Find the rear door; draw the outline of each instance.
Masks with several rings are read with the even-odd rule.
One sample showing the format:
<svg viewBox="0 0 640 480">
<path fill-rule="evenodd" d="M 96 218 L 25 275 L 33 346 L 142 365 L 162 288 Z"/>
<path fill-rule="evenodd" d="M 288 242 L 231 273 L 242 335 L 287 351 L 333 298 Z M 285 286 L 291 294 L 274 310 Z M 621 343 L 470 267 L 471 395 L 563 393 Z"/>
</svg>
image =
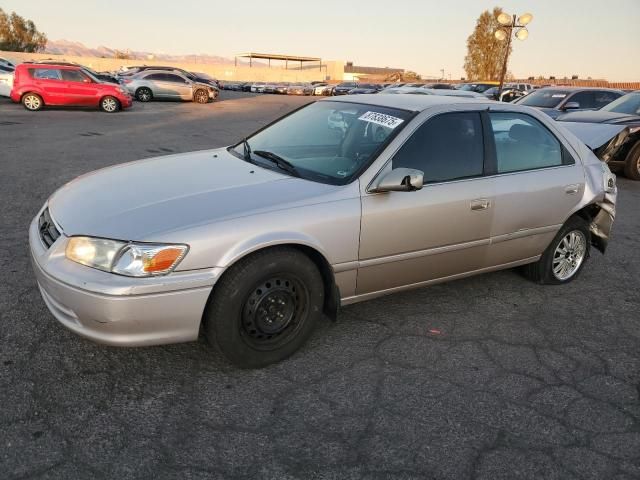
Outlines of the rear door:
<svg viewBox="0 0 640 480">
<path fill-rule="evenodd" d="M 39 88 L 42 93 L 45 104 L 52 105 L 64 105 L 66 101 L 67 89 L 65 82 L 62 81 L 60 70 L 55 68 L 30 68 L 29 72 L 33 80 L 34 85 Z"/>
<path fill-rule="evenodd" d="M 444 112 L 426 120 L 407 140 L 391 159 L 393 168 L 406 167 L 423 171 L 425 185 L 420 191 L 410 192 L 363 193 L 360 250 L 360 267 L 358 272 L 357 295 L 387 290 L 473 271 L 485 267 L 493 214 L 491 192 L 492 179 L 484 177 L 484 157 L 483 130 L 480 112 Z"/>
<path fill-rule="evenodd" d="M 67 90 L 66 101 L 68 105 L 87 106 L 95 106 L 98 102 L 96 84 L 79 69 L 61 69 L 61 74 L 62 80 L 65 84 Z"/>
<path fill-rule="evenodd" d="M 491 160 L 493 173 L 494 212 L 488 261 L 494 266 L 507 264 L 532 258 L 541 255 L 582 197 L 585 186 L 584 172 L 581 166 L 548 128 L 534 117 L 524 113 L 491 111 L 483 114 L 489 117 L 488 142 L 493 140 Z"/>
</svg>

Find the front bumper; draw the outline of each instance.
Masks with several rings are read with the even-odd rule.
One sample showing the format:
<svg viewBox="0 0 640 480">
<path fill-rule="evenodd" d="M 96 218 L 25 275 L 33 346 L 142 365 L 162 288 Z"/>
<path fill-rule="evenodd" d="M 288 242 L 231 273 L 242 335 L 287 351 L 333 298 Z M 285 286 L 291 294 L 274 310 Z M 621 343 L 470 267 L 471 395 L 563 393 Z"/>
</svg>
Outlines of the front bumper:
<svg viewBox="0 0 640 480">
<path fill-rule="evenodd" d="M 81 265 L 66 259 L 64 252 L 68 238 L 63 234 L 47 249 L 41 240 L 37 223 L 40 213 L 30 225 L 29 238 L 32 264 L 39 288 L 46 305 L 57 320 L 73 332 L 97 342 L 117 346 L 142 346 L 183 342 L 197 339 L 204 309 L 213 286 L 222 273 L 222 269 L 209 269 L 187 272 L 175 272 L 166 276 L 146 278 L 130 278 L 105 272 Z"/>
</svg>

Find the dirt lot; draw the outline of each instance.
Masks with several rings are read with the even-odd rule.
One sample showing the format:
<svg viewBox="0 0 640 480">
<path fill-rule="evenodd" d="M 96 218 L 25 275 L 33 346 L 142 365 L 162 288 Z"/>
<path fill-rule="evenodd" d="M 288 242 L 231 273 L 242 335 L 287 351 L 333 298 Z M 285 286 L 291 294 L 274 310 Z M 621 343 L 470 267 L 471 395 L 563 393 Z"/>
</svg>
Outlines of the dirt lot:
<svg viewBox="0 0 640 480">
<path fill-rule="evenodd" d="M 3 268 L 0 298 L 0 478 L 74 479 L 103 478 L 210 479 L 214 478 L 319 479 L 579 479 L 622 479 L 640 478 L 640 240 L 640 184 L 621 179 L 618 217 L 607 256 L 594 252 L 580 279 L 564 287 L 542 287 L 529 282 L 511 270 L 404 293 L 344 308 L 337 323 L 325 322 L 305 348 L 289 360 L 260 371 L 241 371 L 227 365 L 204 341 L 163 347 L 122 349 L 98 346 L 63 329 L 47 311 L 35 284 L 28 257 L 27 224 L 50 194 L 69 179 L 98 168 L 141 158 L 226 145 L 311 99 L 303 97 L 261 96 L 224 92 L 220 102 L 208 105 L 166 103 L 134 104 L 132 110 L 112 115 L 91 111 L 49 110 L 32 114 L 0 98 L 0 190 L 2 210 L 0 263 Z"/>
</svg>

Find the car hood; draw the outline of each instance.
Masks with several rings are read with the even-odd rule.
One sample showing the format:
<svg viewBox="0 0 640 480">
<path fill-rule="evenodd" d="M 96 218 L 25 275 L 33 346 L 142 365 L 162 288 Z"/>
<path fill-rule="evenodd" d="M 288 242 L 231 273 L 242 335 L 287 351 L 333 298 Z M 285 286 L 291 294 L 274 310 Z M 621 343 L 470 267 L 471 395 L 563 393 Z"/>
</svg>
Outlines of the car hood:
<svg viewBox="0 0 640 480">
<path fill-rule="evenodd" d="M 559 123 L 570 131 L 591 149 L 594 151 L 613 139 L 620 134 L 624 130 L 628 128 L 624 125 L 607 124 L 597 123 L 587 123 L 563 121 Z"/>
<path fill-rule="evenodd" d="M 559 121 L 575 122 L 598 123 L 610 123 L 614 124 L 619 123 L 636 123 L 640 124 L 640 118 L 639 116 L 622 113 L 598 110 L 594 111 L 585 111 L 569 113 L 564 114 L 558 117 Z"/>
<path fill-rule="evenodd" d="M 60 188 L 48 201 L 50 213 L 66 235 L 84 235 L 124 240 L 155 241 L 161 234 L 203 224 L 256 214 L 289 206 L 297 206 L 315 202 L 318 196 L 331 192 L 338 187 L 292 177 L 248 163 L 232 155 L 225 148 L 153 158 L 110 167 L 81 176 Z"/>
</svg>

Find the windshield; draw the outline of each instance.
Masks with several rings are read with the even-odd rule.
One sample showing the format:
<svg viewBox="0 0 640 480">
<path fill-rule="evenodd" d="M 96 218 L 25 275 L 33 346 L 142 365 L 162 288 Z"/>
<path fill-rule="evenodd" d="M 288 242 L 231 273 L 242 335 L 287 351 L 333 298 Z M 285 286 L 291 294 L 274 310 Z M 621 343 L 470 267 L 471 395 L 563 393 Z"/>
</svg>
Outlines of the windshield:
<svg viewBox="0 0 640 480">
<path fill-rule="evenodd" d="M 319 182 L 340 185 L 348 183 L 365 169 L 375 158 L 397 132 L 401 130 L 413 114 L 407 111 L 371 105 L 343 102 L 321 101 L 309 105 L 285 117 L 248 138 L 247 142 L 252 152 L 251 161 L 266 168 L 279 169 L 271 162 L 267 162 L 259 152 L 268 152 L 284 159 L 294 167 L 300 177 Z M 245 158 L 245 146 L 242 142 L 230 149 L 238 157 Z"/>
<path fill-rule="evenodd" d="M 554 108 L 560 104 L 565 99 L 569 93 L 568 91 L 542 89 L 533 92 L 521 98 L 517 103 L 521 105 L 525 105 L 534 107 L 549 108 Z"/>
<path fill-rule="evenodd" d="M 617 113 L 621 113 L 633 115 L 640 115 L 640 93 L 630 93 L 619 98 L 605 106 L 600 110 L 604 111 L 608 111 Z"/>
</svg>

